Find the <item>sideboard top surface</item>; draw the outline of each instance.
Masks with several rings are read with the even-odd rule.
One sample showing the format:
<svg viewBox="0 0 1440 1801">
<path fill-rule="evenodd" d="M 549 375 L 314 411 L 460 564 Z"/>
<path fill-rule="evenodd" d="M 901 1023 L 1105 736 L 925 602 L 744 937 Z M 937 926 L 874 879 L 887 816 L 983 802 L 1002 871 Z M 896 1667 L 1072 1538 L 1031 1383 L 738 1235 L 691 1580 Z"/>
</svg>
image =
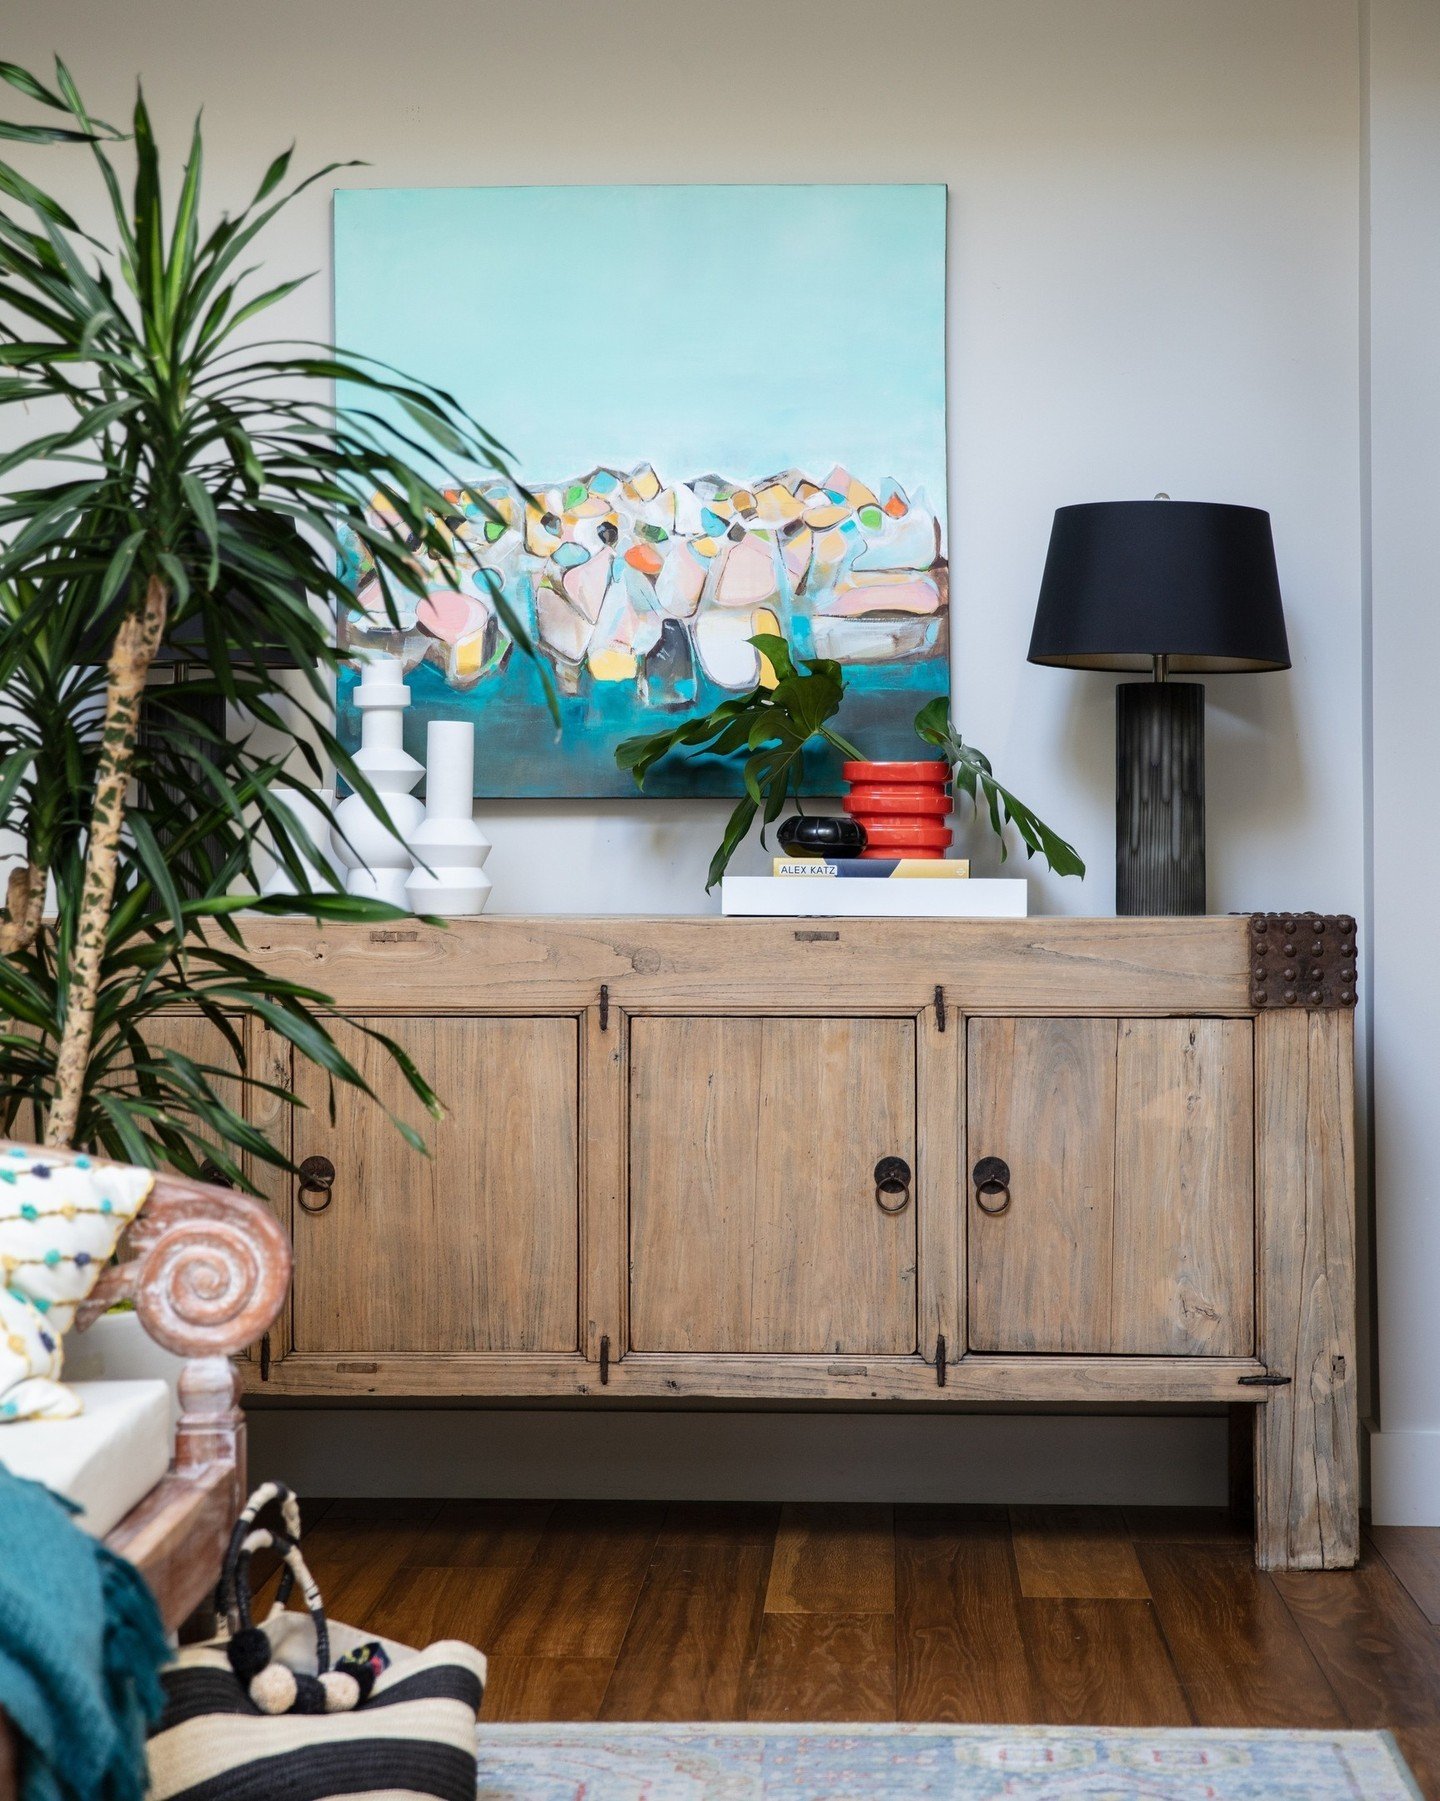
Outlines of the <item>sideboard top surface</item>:
<svg viewBox="0 0 1440 1801">
<path fill-rule="evenodd" d="M 249 953 L 278 977 L 305 982 L 343 1008 L 445 1013 L 477 1008 L 576 1009 L 595 1004 L 604 985 L 606 1002 L 628 1011 L 732 1004 L 774 1011 L 919 1010 L 944 990 L 944 1004 L 956 1009 L 1251 1012 L 1248 917 L 1140 918 L 1049 917 L 1018 920 L 927 920 L 601 916 L 483 916 L 434 925 L 412 918 L 374 927 L 248 917 L 241 918 Z"/>
</svg>

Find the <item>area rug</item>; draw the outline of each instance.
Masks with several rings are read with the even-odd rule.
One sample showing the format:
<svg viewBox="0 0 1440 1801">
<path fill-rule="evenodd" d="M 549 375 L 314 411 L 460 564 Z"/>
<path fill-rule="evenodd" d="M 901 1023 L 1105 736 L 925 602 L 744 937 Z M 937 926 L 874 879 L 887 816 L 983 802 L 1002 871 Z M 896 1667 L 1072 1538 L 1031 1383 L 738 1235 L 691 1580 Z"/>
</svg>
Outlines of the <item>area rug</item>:
<svg viewBox="0 0 1440 1801">
<path fill-rule="evenodd" d="M 1274 1801 L 1414 1801 L 1419 1793 L 1389 1733 L 856 1725 L 833 1726 L 481 1724 L 477 1801 L 932 1801 Z"/>
</svg>

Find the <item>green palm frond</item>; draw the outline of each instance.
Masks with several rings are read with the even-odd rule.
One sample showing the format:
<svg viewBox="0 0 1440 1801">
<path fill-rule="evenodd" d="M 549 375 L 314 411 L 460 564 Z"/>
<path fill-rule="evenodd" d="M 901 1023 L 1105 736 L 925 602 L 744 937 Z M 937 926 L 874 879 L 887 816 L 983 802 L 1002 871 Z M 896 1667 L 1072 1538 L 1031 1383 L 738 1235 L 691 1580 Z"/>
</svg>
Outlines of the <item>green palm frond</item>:
<svg viewBox="0 0 1440 1801">
<path fill-rule="evenodd" d="M 0 159 L 0 406 L 9 425 L 0 476 L 0 821 L 24 841 L 24 870 L 54 888 L 55 924 L 29 934 L 19 913 L 26 890 L 11 888 L 0 980 L 0 1129 L 40 1131 L 56 1099 L 58 1048 L 75 995 L 75 964 L 112 647 L 158 581 L 166 600 L 162 644 L 205 670 L 197 682 L 145 690 L 94 1000 L 94 1022 L 74 1138 L 130 1159 L 196 1169 L 206 1156 L 238 1180 L 243 1160 L 285 1161 L 223 1097 L 219 1069 L 162 1048 L 165 1015 L 200 1008 L 224 1039 L 236 1014 L 251 1012 L 339 1083 L 367 1086 L 330 1031 L 324 994 L 275 982 L 245 957 L 242 906 L 333 919 L 386 920 L 393 910 L 346 896 L 297 830 L 284 797 L 313 791 L 326 763 L 384 819 L 384 806 L 333 731 L 332 685 L 342 660 L 335 623 L 357 607 L 338 552 L 346 538 L 365 545 L 390 620 L 427 591 L 420 558 L 458 586 L 475 559 L 447 526 L 444 488 L 508 470 L 504 447 L 445 390 L 328 346 L 263 339 L 263 318 L 308 278 L 261 279 L 252 265 L 258 237 L 296 196 L 343 164 L 292 179 L 290 151 L 273 159 L 243 210 L 206 222 L 203 133 L 197 119 L 173 202 L 165 201 L 161 156 L 142 92 L 126 133 L 93 117 L 59 61 L 52 82 L 0 62 L 0 79 L 41 111 L 40 123 L 0 120 L 0 139 L 32 156 L 89 155 L 109 214 L 105 234 L 93 238 L 28 174 Z M 282 902 L 254 902 L 261 844 L 305 892 Z M 204 726 L 196 701 L 224 700 L 239 732 L 223 736 Z M 434 1113 L 439 1106 L 420 1073 L 397 1052 L 402 1078 Z M 523 623 L 497 594 L 492 602 L 522 651 L 533 654 Z M 283 705 L 275 700 L 272 660 L 299 666 Z"/>
</svg>

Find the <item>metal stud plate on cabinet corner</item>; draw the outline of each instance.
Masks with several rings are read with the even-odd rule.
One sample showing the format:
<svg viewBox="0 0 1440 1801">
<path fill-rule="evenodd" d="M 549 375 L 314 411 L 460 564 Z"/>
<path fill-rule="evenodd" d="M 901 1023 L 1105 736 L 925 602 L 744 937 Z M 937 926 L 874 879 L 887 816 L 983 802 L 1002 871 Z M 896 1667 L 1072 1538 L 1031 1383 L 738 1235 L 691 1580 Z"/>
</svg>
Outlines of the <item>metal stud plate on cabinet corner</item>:
<svg viewBox="0 0 1440 1801">
<path fill-rule="evenodd" d="M 1353 1008 L 1356 1004 L 1358 971 L 1356 923 L 1353 917 L 1294 913 L 1258 913 L 1250 915 L 1249 951 L 1250 1001 L 1256 1009 L 1295 1007 L 1313 1010 Z"/>
</svg>

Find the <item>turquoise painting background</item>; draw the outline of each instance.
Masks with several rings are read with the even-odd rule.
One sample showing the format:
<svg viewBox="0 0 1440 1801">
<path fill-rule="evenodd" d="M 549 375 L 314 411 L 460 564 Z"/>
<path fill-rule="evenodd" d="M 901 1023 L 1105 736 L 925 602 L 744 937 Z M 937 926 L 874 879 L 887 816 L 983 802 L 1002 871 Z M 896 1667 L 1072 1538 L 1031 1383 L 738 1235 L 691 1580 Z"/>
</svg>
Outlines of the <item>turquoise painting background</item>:
<svg viewBox="0 0 1440 1801">
<path fill-rule="evenodd" d="M 712 472 L 742 483 L 797 465 L 818 480 L 837 462 L 874 488 L 887 477 L 924 494 L 945 530 L 945 188 L 941 184 L 813 186 L 607 186 L 337 191 L 333 208 L 336 341 L 448 388 L 513 451 L 517 473 L 532 486 L 649 461 L 666 483 Z M 533 671 L 514 655 L 500 678 L 457 695 L 430 666 L 414 672 L 406 742 L 423 756 L 424 721 L 440 712 L 478 722 L 477 793 L 517 795 L 623 795 L 635 790 L 613 765 L 614 743 L 675 718 L 640 708 L 629 685 L 604 683 L 563 702 L 564 728 L 557 743 Z M 949 688 L 943 640 L 939 654 L 917 664 L 855 666 L 841 727 L 874 756 L 911 754 L 916 743 L 909 724 L 920 698 Z M 723 765 L 651 776 L 647 793 L 738 793 L 734 772 Z M 359 741 L 349 678 L 337 696 L 342 733 Z M 835 791 L 836 771 L 818 760 L 807 773 L 810 791 Z M 724 697 L 702 677 L 697 711 Z"/>
</svg>

